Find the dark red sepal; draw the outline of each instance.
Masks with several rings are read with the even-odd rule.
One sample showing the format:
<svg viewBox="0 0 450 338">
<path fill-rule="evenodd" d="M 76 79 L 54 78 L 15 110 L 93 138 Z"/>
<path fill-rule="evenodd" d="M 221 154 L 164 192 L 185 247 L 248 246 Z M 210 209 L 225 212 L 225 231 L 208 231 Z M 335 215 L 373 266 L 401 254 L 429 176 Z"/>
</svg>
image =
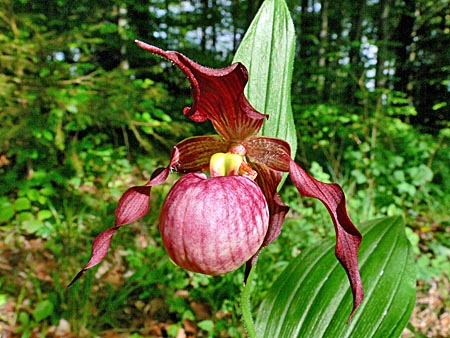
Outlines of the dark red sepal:
<svg viewBox="0 0 450 338">
<path fill-rule="evenodd" d="M 151 45 L 136 40 L 136 43 L 142 48 L 150 52 L 161 56 L 173 62 L 187 77 L 190 82 L 193 101 L 192 107 L 186 107 L 183 112 L 187 117 L 196 122 L 203 122 L 209 119 L 218 133 L 227 141 L 241 141 L 257 133 L 260 129 L 267 115 L 260 113 L 254 109 L 248 101 L 244 94 L 244 89 L 248 79 L 248 72 L 244 65 L 240 63 L 236 63 L 230 66 L 220 69 L 214 69 L 202 66 L 191 60 L 179 52 L 170 51 L 166 51 Z"/>
<path fill-rule="evenodd" d="M 321 182 L 312 177 L 301 167 L 291 160 L 290 165 L 290 177 L 293 183 L 296 187 L 301 195 L 315 198 L 320 200 L 326 207 L 334 223 L 336 234 L 336 245 L 335 252 L 336 256 L 344 268 L 348 276 L 353 294 L 353 308 L 348 320 L 350 321 L 354 313 L 364 298 L 364 293 L 358 266 L 358 249 L 362 239 L 362 236 L 349 217 L 346 208 L 345 196 L 340 186 L 336 184 L 332 184 Z"/>
</svg>

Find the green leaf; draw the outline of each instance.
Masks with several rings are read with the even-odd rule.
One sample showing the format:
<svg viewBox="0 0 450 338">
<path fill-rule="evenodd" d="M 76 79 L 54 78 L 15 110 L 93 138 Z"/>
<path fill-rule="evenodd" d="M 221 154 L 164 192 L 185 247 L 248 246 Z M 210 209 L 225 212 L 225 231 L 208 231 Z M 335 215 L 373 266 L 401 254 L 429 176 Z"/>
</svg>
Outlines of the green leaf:
<svg viewBox="0 0 450 338">
<path fill-rule="evenodd" d="M 15 206 L 17 211 L 27 210 L 31 208 L 31 205 L 30 200 L 24 197 L 19 197 L 15 202 Z"/>
<path fill-rule="evenodd" d="M 48 300 L 44 300 L 38 303 L 33 311 L 33 316 L 36 322 L 39 322 L 53 314 L 54 307 L 52 303 Z"/>
<path fill-rule="evenodd" d="M 8 295 L 6 294 L 0 294 L 0 306 L 2 306 L 6 304 L 8 300 Z"/>
<path fill-rule="evenodd" d="M 41 221 L 47 220 L 48 219 L 52 217 L 53 215 L 50 210 L 44 209 L 46 210 L 40 210 L 37 215 L 37 218 Z"/>
<path fill-rule="evenodd" d="M 196 324 L 200 327 L 200 328 L 208 332 L 212 332 L 214 328 L 214 324 L 212 320 L 204 320 Z"/>
<path fill-rule="evenodd" d="M 6 200 L 0 202 L 0 223 L 5 223 L 9 221 L 15 214 L 15 210 L 14 206 L 10 201 Z"/>
<path fill-rule="evenodd" d="M 25 222 L 27 221 L 34 220 L 34 214 L 28 211 L 25 211 L 23 212 L 18 213 L 17 220 L 18 218 L 19 223 Z"/>
<path fill-rule="evenodd" d="M 18 320 L 24 327 L 28 326 L 30 322 L 30 318 L 28 314 L 25 312 L 20 312 L 18 316 Z"/>
<path fill-rule="evenodd" d="M 245 94 L 252 105 L 259 111 L 269 115 L 269 119 L 264 124 L 261 132 L 264 136 L 280 138 L 288 142 L 291 148 L 291 156 L 295 157 L 297 141 L 291 106 L 291 87 L 295 46 L 295 35 L 293 23 L 285 1 L 279 0 L 266 0 L 256 15 L 242 41 L 232 62 L 241 62 L 247 67 L 249 74 L 249 81 L 245 90 Z"/>
<path fill-rule="evenodd" d="M 436 111 L 437 110 L 438 110 L 447 106 L 447 102 L 440 102 L 438 103 L 434 105 L 433 105 L 432 109 Z"/>
<path fill-rule="evenodd" d="M 345 323 L 352 308 L 351 290 L 344 272 L 334 256 L 334 242 L 330 240 L 324 241 L 301 254 L 287 267 L 270 289 L 259 310 L 256 322 L 257 337 L 383 337 L 399 337 L 408 322 L 415 303 L 415 271 L 413 250 L 405 234 L 402 217 L 390 217 L 367 222 L 360 227 L 364 239 L 360 248 L 360 269 L 366 297 L 350 323 Z"/>
<path fill-rule="evenodd" d="M 34 189 L 28 189 L 30 190 L 26 190 L 26 195 L 30 200 L 31 201 L 37 201 L 40 195 L 38 190 Z"/>
</svg>

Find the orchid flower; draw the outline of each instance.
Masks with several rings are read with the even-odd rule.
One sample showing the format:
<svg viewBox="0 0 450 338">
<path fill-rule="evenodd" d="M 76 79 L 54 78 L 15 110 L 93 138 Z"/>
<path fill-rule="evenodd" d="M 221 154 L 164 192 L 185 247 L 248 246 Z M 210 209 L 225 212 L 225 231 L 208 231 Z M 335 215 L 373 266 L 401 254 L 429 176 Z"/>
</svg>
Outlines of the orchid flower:
<svg viewBox="0 0 450 338">
<path fill-rule="evenodd" d="M 267 116 L 255 110 L 244 95 L 244 89 L 249 76 L 244 65 L 239 63 L 220 69 L 207 68 L 196 63 L 178 52 L 163 50 L 140 41 L 135 41 L 141 48 L 169 60 L 185 74 L 190 82 L 193 100 L 192 107 L 184 107 L 183 114 L 194 122 L 211 121 L 218 134 L 187 138 L 174 146 L 168 166 L 156 170 L 146 184 L 129 188 L 120 198 L 115 214 L 115 226 L 102 232 L 94 241 L 89 262 L 75 277 L 71 285 L 88 270 L 102 261 L 109 249 L 112 237 L 120 227 L 142 218 L 149 210 L 151 187 L 164 183 L 172 171 L 184 175 L 174 185 L 165 200 L 160 215 L 159 227 L 165 248 L 174 262 L 187 270 L 216 275 L 235 270 L 246 262 L 245 279 L 261 250 L 277 238 L 281 231 L 283 221 L 289 209 L 281 200 L 276 190 L 284 173 L 289 173 L 291 180 L 301 195 L 318 199 L 325 205 L 332 219 L 336 233 L 335 255 L 347 273 L 353 294 L 353 314 L 363 299 L 363 291 L 358 266 L 358 250 L 361 240 L 361 235 L 348 216 L 344 194 L 339 185 L 320 182 L 311 176 L 292 159 L 289 144 L 283 140 L 257 135 Z"/>
</svg>

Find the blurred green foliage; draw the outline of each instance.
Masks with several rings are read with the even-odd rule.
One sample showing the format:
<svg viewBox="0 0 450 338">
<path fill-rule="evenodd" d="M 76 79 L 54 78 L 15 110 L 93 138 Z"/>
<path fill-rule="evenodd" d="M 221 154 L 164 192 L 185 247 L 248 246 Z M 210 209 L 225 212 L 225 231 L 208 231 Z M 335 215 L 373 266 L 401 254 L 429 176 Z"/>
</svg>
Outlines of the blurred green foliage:
<svg viewBox="0 0 450 338">
<path fill-rule="evenodd" d="M 170 186 L 166 185 L 152 189 L 152 213 L 141 222 L 125 227 L 113 242 L 113 251 L 96 271 L 89 273 L 71 288 L 65 287 L 87 259 L 93 238 L 112 224 L 117 200 L 130 185 L 143 183 L 155 168 L 166 165 L 171 147 L 184 137 L 211 132 L 211 126 L 188 123 L 181 113 L 183 107 L 190 104 L 188 84 L 178 70 L 134 47 L 133 38 L 140 38 L 164 48 L 178 49 L 202 64 L 217 67 L 226 65 L 260 2 L 218 2 L 216 6 L 204 6 L 204 2 L 155 1 L 150 4 L 146 1 L 0 1 L 0 280 L 0 325 L 25 338 L 62 329 L 66 320 L 71 327 L 67 336 L 88 337 L 110 330 L 125 331 L 134 337 L 162 334 L 175 337 L 179 330 L 194 327 L 199 336 L 218 337 L 241 337 L 245 332 L 240 323 L 238 301 L 243 279 L 243 270 L 220 277 L 209 277 L 183 271 L 173 264 L 165 253 L 157 230 L 158 210 Z M 445 22 L 426 21 L 435 11 L 424 1 L 425 15 L 418 19 L 422 29 L 418 34 L 417 52 L 423 56 L 406 65 L 429 80 L 415 84 L 415 91 L 402 91 L 395 78 L 391 77 L 392 86 L 370 90 L 365 86 L 354 86 L 365 61 L 373 69 L 367 54 L 356 64 L 342 61 L 350 53 L 349 46 L 365 47 L 360 43 L 351 44 L 344 32 L 353 18 L 335 19 L 344 12 L 331 5 L 329 41 L 319 41 L 320 12 L 313 8 L 302 12 L 292 4 L 294 22 L 305 31 L 299 35 L 299 45 L 309 47 L 297 52 L 292 99 L 299 144 L 296 158 L 319 179 L 335 181 L 343 185 L 352 216 L 357 222 L 381 215 L 403 214 L 408 224 L 408 234 L 417 254 L 418 278 L 425 282 L 439 276 L 449 278 L 449 244 L 448 197 L 450 193 L 450 152 L 448 148 L 450 134 L 442 86 L 446 72 L 439 49 L 427 49 L 426 37 L 441 37 L 440 43 L 446 43 Z M 326 210 L 318 202 L 299 198 L 293 187 L 286 183 L 281 194 L 292 209 L 279 238 L 262 252 L 257 268 L 253 299 L 255 310 L 272 283 L 286 264 L 308 246 L 333 233 Z M 367 14 L 367 36 L 374 39 L 375 9 Z M 431 101 L 418 96 L 420 90 L 426 92 L 427 81 L 432 84 Z M 401 6 L 392 22 L 398 22 L 406 9 Z M 352 1 L 342 1 L 343 9 L 352 7 Z M 301 26 L 306 17 L 312 20 L 310 27 Z M 318 62 L 326 55 L 326 64 Z M 319 48 L 328 47 L 326 54 Z"/>
</svg>

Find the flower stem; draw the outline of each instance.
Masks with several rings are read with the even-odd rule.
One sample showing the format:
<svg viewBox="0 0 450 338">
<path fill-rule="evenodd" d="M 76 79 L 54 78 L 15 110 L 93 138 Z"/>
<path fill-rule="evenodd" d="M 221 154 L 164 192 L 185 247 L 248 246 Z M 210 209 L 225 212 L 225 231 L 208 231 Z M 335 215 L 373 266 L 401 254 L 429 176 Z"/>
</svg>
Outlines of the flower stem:
<svg viewBox="0 0 450 338">
<path fill-rule="evenodd" d="M 246 330 L 247 330 L 247 336 L 250 338 L 256 338 L 256 334 L 254 324 L 253 318 L 251 313 L 250 294 L 252 281 L 255 268 L 256 264 L 254 264 L 251 269 L 247 279 L 247 281 L 241 293 L 241 304 L 242 316 Z"/>
</svg>

